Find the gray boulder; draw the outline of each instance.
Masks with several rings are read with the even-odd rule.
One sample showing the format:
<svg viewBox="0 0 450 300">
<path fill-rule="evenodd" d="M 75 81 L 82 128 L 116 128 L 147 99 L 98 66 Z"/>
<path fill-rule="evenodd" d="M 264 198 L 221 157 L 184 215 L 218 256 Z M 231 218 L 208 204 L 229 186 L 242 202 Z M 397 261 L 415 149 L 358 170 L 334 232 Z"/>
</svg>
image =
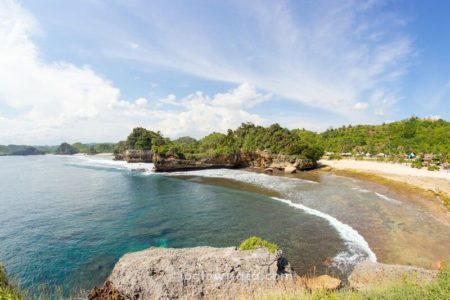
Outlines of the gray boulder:
<svg viewBox="0 0 450 300">
<path fill-rule="evenodd" d="M 95 289 L 91 292 L 90 299 L 108 299 L 105 295 L 116 295 L 116 299 L 182 299 L 205 298 L 233 299 L 243 295 L 251 295 L 257 292 L 273 287 L 282 282 L 292 283 L 294 279 L 294 274 L 286 260 L 281 257 L 281 250 L 271 254 L 266 248 L 244 251 L 232 247 L 224 248 L 202 247 L 180 249 L 151 248 L 143 251 L 125 254 L 118 262 L 102 288 Z"/>
</svg>

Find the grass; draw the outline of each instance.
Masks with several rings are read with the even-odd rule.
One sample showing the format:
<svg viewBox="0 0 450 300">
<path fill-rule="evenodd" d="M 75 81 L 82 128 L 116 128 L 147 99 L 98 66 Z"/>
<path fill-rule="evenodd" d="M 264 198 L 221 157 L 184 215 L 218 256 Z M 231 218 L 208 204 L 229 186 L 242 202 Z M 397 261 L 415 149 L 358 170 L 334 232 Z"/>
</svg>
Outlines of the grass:
<svg viewBox="0 0 450 300">
<path fill-rule="evenodd" d="M 264 240 L 263 239 L 259 237 L 254 236 L 245 240 L 240 244 L 239 249 L 242 250 L 254 250 L 258 248 L 263 247 L 267 249 L 270 253 L 274 253 L 277 251 L 278 247 L 277 245 L 268 241 Z"/>
<path fill-rule="evenodd" d="M 25 299 L 24 295 L 22 293 L 15 284 L 12 283 L 8 280 L 7 275 L 5 269 L 1 264 L 0 266 L 0 300 L 20 300 Z"/>
<path fill-rule="evenodd" d="M 406 278 L 401 282 L 393 284 L 387 287 L 378 287 L 364 291 L 356 291 L 346 288 L 336 291 L 330 292 L 326 290 L 321 290 L 309 291 L 303 288 L 291 290 L 285 290 L 281 289 L 273 291 L 265 291 L 255 295 L 250 299 L 265 300 L 320 300 L 370 300 L 401 300 L 405 299 L 412 300 L 437 300 L 450 299 L 450 267 L 443 267 L 439 272 L 437 278 L 433 282 L 420 285 L 412 278 Z"/>
</svg>

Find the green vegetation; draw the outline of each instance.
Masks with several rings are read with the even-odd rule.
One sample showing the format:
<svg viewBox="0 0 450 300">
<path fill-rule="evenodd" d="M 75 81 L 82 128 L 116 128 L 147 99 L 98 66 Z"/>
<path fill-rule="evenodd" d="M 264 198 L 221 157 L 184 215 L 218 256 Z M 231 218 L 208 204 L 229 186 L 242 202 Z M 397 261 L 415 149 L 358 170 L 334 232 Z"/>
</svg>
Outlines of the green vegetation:
<svg viewBox="0 0 450 300">
<path fill-rule="evenodd" d="M 411 167 L 414 168 L 420 169 L 424 167 L 423 162 L 419 159 L 417 159 L 411 163 Z"/>
<path fill-rule="evenodd" d="M 264 240 L 263 239 L 259 237 L 254 236 L 245 240 L 240 244 L 239 249 L 242 250 L 254 250 L 258 248 L 263 247 L 267 249 L 270 253 L 274 253 L 277 251 L 278 247 L 277 245 L 268 241 Z"/>
<path fill-rule="evenodd" d="M 123 153 L 126 149 L 145 150 L 150 150 L 163 156 L 169 156 L 179 158 L 193 158 L 210 157 L 222 155 L 233 155 L 239 153 L 246 153 L 258 151 L 266 151 L 270 154 L 280 154 L 292 156 L 294 158 L 308 159 L 316 162 L 323 154 L 323 150 L 317 142 L 317 134 L 304 130 L 291 130 L 284 128 L 277 124 L 274 124 L 268 127 L 257 126 L 250 123 L 245 123 L 235 130 L 229 129 L 226 134 L 214 132 L 204 137 L 198 141 L 190 137 L 183 137 L 172 141 L 168 138 L 164 138 L 158 131 L 157 133 L 141 128 L 135 128 L 125 141 L 119 143 L 115 150 L 116 154 Z"/>
<path fill-rule="evenodd" d="M 437 166 L 435 165 L 432 165 L 428 166 L 427 170 L 430 171 L 438 171 L 441 169 Z"/>
<path fill-rule="evenodd" d="M 379 125 L 371 125 L 345 126 L 335 129 L 329 129 L 319 135 L 317 143 L 320 143 L 326 151 L 331 151 L 339 153 L 349 152 L 354 153 L 372 153 L 370 154 L 384 153 L 390 156 L 401 156 L 406 153 L 435 153 L 436 159 L 440 162 L 448 161 L 450 157 L 450 123 L 441 119 L 437 120 L 423 119 L 413 117 L 409 119 L 391 123 Z"/>
<path fill-rule="evenodd" d="M 3 300 L 16 300 L 24 299 L 23 295 L 17 287 L 8 280 L 6 272 L 3 266 L 1 264 L 0 267 L 0 299 Z"/>
<path fill-rule="evenodd" d="M 44 154 L 43 152 L 35 148 L 35 147 L 23 145 L 11 145 L 3 146 L 5 145 L 0 145 L 0 156 L 18 156 L 37 155 Z"/>
<path fill-rule="evenodd" d="M 70 155 L 78 153 L 78 152 L 77 148 L 69 144 L 64 142 L 57 148 L 55 154 L 64 155 Z"/>
<path fill-rule="evenodd" d="M 49 153 L 69 155 L 80 153 L 88 154 L 92 155 L 100 153 L 113 153 L 117 144 L 110 143 L 88 144 L 83 144 L 78 142 L 73 144 L 63 143 L 54 150 L 49 152 Z"/>
</svg>

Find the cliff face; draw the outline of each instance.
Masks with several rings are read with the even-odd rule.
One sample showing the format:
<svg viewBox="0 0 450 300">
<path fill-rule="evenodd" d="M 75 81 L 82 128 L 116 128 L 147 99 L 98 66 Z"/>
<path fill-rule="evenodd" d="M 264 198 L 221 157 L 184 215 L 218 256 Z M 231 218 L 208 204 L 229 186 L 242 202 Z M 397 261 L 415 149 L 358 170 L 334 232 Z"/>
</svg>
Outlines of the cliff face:
<svg viewBox="0 0 450 300">
<path fill-rule="evenodd" d="M 247 167 L 267 169 L 267 171 L 283 171 L 287 173 L 293 173 L 299 170 L 314 168 L 317 163 L 307 159 L 301 159 L 285 155 L 274 155 L 264 151 L 254 151 L 256 152 L 237 153 L 233 155 L 221 155 L 213 157 L 192 160 L 169 158 L 163 158 L 157 155 L 152 158 L 157 172 L 181 171 L 214 168 L 230 168 Z"/>
<path fill-rule="evenodd" d="M 153 160 L 153 154 L 151 151 L 145 150 L 127 150 L 123 153 L 120 153 L 115 155 L 115 160 L 124 160 L 128 162 L 129 163 L 151 163 Z"/>
<path fill-rule="evenodd" d="M 195 170 L 215 168 L 237 168 L 240 164 L 240 159 L 239 155 L 223 155 L 212 157 L 205 158 L 194 160 L 170 158 L 163 158 L 158 155 L 154 155 L 153 160 L 155 167 L 155 171 L 160 172 L 167 172 L 180 171 Z"/>
<path fill-rule="evenodd" d="M 281 257 L 281 251 L 270 253 L 266 248 L 244 251 L 232 247 L 226 248 L 196 247 L 195 248 L 175 249 L 153 248 L 138 252 L 124 255 L 115 266 L 103 287 L 94 289 L 90 295 L 89 299 L 195 299 L 199 298 L 232 299 L 244 294 L 250 295 L 259 290 L 269 288 L 283 282 L 292 283 L 294 279 L 293 272 L 286 260 Z"/>
</svg>

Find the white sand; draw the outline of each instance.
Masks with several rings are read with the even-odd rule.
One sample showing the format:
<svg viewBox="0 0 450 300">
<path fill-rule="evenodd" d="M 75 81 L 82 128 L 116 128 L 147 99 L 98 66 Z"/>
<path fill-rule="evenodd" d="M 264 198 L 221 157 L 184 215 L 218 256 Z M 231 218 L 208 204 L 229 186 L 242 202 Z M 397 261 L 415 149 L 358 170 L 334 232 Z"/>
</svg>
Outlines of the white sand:
<svg viewBox="0 0 450 300">
<path fill-rule="evenodd" d="M 445 170 L 435 171 L 429 171 L 425 168 L 421 169 L 411 168 L 409 165 L 396 163 L 390 163 L 370 161 L 361 161 L 350 159 L 343 159 L 341 160 L 324 160 L 318 161 L 322 164 L 338 170 L 352 170 L 370 173 L 398 181 L 406 183 L 425 189 L 432 190 L 438 192 L 443 192 L 450 196 L 450 172 Z"/>
</svg>

